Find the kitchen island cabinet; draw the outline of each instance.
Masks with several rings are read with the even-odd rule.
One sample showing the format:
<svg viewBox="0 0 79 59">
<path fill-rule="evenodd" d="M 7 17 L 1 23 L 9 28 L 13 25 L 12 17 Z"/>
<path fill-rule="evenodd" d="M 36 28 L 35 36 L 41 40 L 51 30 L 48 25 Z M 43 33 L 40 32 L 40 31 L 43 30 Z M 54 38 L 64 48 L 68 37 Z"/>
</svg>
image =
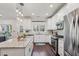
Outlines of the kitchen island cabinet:
<svg viewBox="0 0 79 59">
<path fill-rule="evenodd" d="M 8 40 L 4 42 L 0 43 L 0 56 L 31 56 L 32 51 L 33 47 L 33 36 L 29 36 L 27 37 L 22 41 L 18 41 L 10 39 L 12 40 Z"/>
<path fill-rule="evenodd" d="M 49 36 L 45 34 L 37 34 L 39 35 L 34 35 L 34 43 L 49 43 L 50 41 Z"/>
</svg>

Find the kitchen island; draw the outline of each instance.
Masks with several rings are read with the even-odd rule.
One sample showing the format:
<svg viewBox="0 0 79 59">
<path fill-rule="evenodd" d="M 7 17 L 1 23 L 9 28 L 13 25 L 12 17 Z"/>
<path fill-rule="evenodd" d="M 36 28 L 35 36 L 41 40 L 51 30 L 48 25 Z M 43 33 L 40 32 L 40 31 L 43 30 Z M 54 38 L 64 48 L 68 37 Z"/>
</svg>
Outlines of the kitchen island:
<svg viewBox="0 0 79 59">
<path fill-rule="evenodd" d="M 27 36 L 27 37 L 22 40 L 23 41 L 18 41 L 16 38 L 12 39 L 10 39 L 1 43 L 0 44 L 0 56 L 30 56 L 32 54 L 33 44 L 33 36 Z"/>
</svg>

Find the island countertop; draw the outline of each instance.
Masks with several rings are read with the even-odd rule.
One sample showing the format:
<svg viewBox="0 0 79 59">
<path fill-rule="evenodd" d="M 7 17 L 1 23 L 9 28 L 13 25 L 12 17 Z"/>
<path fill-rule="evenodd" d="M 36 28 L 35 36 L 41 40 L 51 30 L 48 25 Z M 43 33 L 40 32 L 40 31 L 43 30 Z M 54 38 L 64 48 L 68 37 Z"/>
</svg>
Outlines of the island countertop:
<svg viewBox="0 0 79 59">
<path fill-rule="evenodd" d="M 31 37 L 26 38 L 28 37 L 24 38 L 24 40 L 22 41 L 18 41 L 15 37 L 14 39 L 10 39 L 6 41 L 0 43 L 0 48 L 25 48 L 32 39 L 33 41 L 33 37 L 29 36 Z"/>
</svg>

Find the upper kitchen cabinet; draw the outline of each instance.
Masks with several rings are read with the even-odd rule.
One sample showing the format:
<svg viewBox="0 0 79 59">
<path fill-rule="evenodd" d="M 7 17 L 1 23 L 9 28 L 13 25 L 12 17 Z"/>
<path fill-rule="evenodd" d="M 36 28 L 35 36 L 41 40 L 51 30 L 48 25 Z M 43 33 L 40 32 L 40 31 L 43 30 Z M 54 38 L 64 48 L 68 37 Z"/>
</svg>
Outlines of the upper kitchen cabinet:
<svg viewBox="0 0 79 59">
<path fill-rule="evenodd" d="M 32 29 L 35 34 L 46 34 L 46 30 L 45 29 L 46 25 L 45 22 L 37 21 L 32 21 Z"/>
<path fill-rule="evenodd" d="M 30 18 L 25 18 L 21 21 L 17 21 L 18 23 L 17 22 L 17 27 L 19 32 L 25 31 L 29 31 L 32 30 L 32 22 Z"/>
<path fill-rule="evenodd" d="M 51 18 L 49 19 L 48 19 L 46 23 L 47 25 L 46 30 L 56 30 L 57 29 L 56 24 L 56 20 L 54 20 Z"/>
<path fill-rule="evenodd" d="M 27 30 L 32 30 L 32 22 L 30 18 L 26 19 L 25 18 L 23 22 L 24 30 L 29 31 Z"/>
</svg>

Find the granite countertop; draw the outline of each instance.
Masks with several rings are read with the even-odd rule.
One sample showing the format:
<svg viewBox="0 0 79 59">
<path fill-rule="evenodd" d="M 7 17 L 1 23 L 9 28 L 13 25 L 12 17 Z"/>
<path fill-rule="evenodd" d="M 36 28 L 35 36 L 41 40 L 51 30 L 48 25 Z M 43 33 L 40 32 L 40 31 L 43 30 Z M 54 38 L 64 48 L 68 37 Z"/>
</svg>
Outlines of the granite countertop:
<svg viewBox="0 0 79 59">
<path fill-rule="evenodd" d="M 25 37 L 23 41 L 18 41 L 15 37 L 14 39 L 10 39 L 6 41 L 0 43 L 0 48 L 25 48 L 30 41 L 30 39 L 26 38 Z"/>
</svg>

